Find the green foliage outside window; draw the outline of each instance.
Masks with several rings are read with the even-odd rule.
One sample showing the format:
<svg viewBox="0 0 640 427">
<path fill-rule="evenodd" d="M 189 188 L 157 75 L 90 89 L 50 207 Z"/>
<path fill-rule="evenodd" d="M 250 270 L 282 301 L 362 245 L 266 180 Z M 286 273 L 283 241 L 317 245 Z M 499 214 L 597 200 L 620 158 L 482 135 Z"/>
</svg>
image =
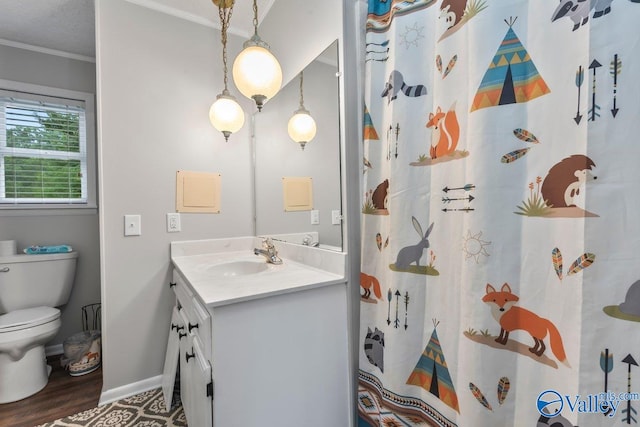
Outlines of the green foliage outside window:
<svg viewBox="0 0 640 427">
<path fill-rule="evenodd" d="M 4 155 L 5 198 L 20 198 L 78 199 L 82 197 L 81 182 L 81 165 L 79 160 L 69 159 L 46 158 L 44 151 L 80 153 L 79 114 L 42 110 L 35 112 L 31 110 L 23 110 L 18 107 L 6 107 L 7 121 L 6 135 L 8 148 L 38 150 L 28 154 Z"/>
</svg>

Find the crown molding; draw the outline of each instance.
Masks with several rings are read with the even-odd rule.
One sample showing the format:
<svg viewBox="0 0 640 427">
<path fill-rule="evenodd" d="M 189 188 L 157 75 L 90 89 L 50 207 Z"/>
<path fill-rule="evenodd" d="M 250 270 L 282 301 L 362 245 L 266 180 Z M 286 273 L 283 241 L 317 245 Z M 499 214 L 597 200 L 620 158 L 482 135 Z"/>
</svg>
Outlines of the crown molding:
<svg viewBox="0 0 640 427">
<path fill-rule="evenodd" d="M 95 57 L 91 57 L 72 53 L 53 49 L 46 48 L 39 46 L 32 45 L 28 44 L 4 39 L 0 39 L 0 45 L 3 45 L 16 48 L 57 56 L 75 60 L 87 62 L 94 63 L 96 62 Z"/>
</svg>

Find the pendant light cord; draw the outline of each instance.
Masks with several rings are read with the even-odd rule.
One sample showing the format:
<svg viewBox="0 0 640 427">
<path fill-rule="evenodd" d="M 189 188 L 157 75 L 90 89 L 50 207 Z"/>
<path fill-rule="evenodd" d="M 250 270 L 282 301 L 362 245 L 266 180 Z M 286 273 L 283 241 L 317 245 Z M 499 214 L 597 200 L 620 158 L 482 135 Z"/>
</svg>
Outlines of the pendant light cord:
<svg viewBox="0 0 640 427">
<path fill-rule="evenodd" d="M 303 72 L 300 72 L 300 107 L 303 108 L 304 108 L 303 88 Z"/>
<path fill-rule="evenodd" d="M 223 67 L 224 89 L 223 93 L 228 94 L 228 87 L 227 64 L 227 32 L 229 24 L 233 9 L 233 2 L 229 8 L 225 8 L 224 4 L 226 0 L 220 0 L 218 5 L 220 21 L 221 21 L 221 40 L 223 48 L 222 52 L 223 58 Z"/>
<path fill-rule="evenodd" d="M 253 3 L 253 11 L 254 15 L 253 19 L 254 31 L 254 36 L 258 37 L 258 15 L 257 0 L 254 0 Z"/>
</svg>

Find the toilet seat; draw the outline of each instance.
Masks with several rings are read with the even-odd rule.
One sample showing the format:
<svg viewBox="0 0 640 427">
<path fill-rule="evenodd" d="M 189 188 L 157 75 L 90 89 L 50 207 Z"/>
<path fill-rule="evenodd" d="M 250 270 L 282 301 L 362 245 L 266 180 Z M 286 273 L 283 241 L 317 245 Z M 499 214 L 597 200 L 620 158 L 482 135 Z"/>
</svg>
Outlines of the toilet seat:
<svg viewBox="0 0 640 427">
<path fill-rule="evenodd" d="M 17 331 L 45 324 L 60 318 L 60 311 L 55 308 L 42 306 L 44 307 L 37 307 L 12 311 L 6 314 L 0 315 L 0 333 Z"/>
</svg>

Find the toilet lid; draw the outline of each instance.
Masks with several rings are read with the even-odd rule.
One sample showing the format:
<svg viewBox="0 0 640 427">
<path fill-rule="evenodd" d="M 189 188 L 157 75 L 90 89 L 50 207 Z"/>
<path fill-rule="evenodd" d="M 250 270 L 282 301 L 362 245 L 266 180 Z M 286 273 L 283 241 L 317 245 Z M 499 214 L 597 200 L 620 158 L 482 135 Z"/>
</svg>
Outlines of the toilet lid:
<svg viewBox="0 0 640 427">
<path fill-rule="evenodd" d="M 0 316 L 0 333 L 14 331 L 44 324 L 55 320 L 60 317 L 60 311 L 55 308 L 42 306 L 44 307 L 38 307 L 19 310 L 16 310 Z"/>
</svg>

